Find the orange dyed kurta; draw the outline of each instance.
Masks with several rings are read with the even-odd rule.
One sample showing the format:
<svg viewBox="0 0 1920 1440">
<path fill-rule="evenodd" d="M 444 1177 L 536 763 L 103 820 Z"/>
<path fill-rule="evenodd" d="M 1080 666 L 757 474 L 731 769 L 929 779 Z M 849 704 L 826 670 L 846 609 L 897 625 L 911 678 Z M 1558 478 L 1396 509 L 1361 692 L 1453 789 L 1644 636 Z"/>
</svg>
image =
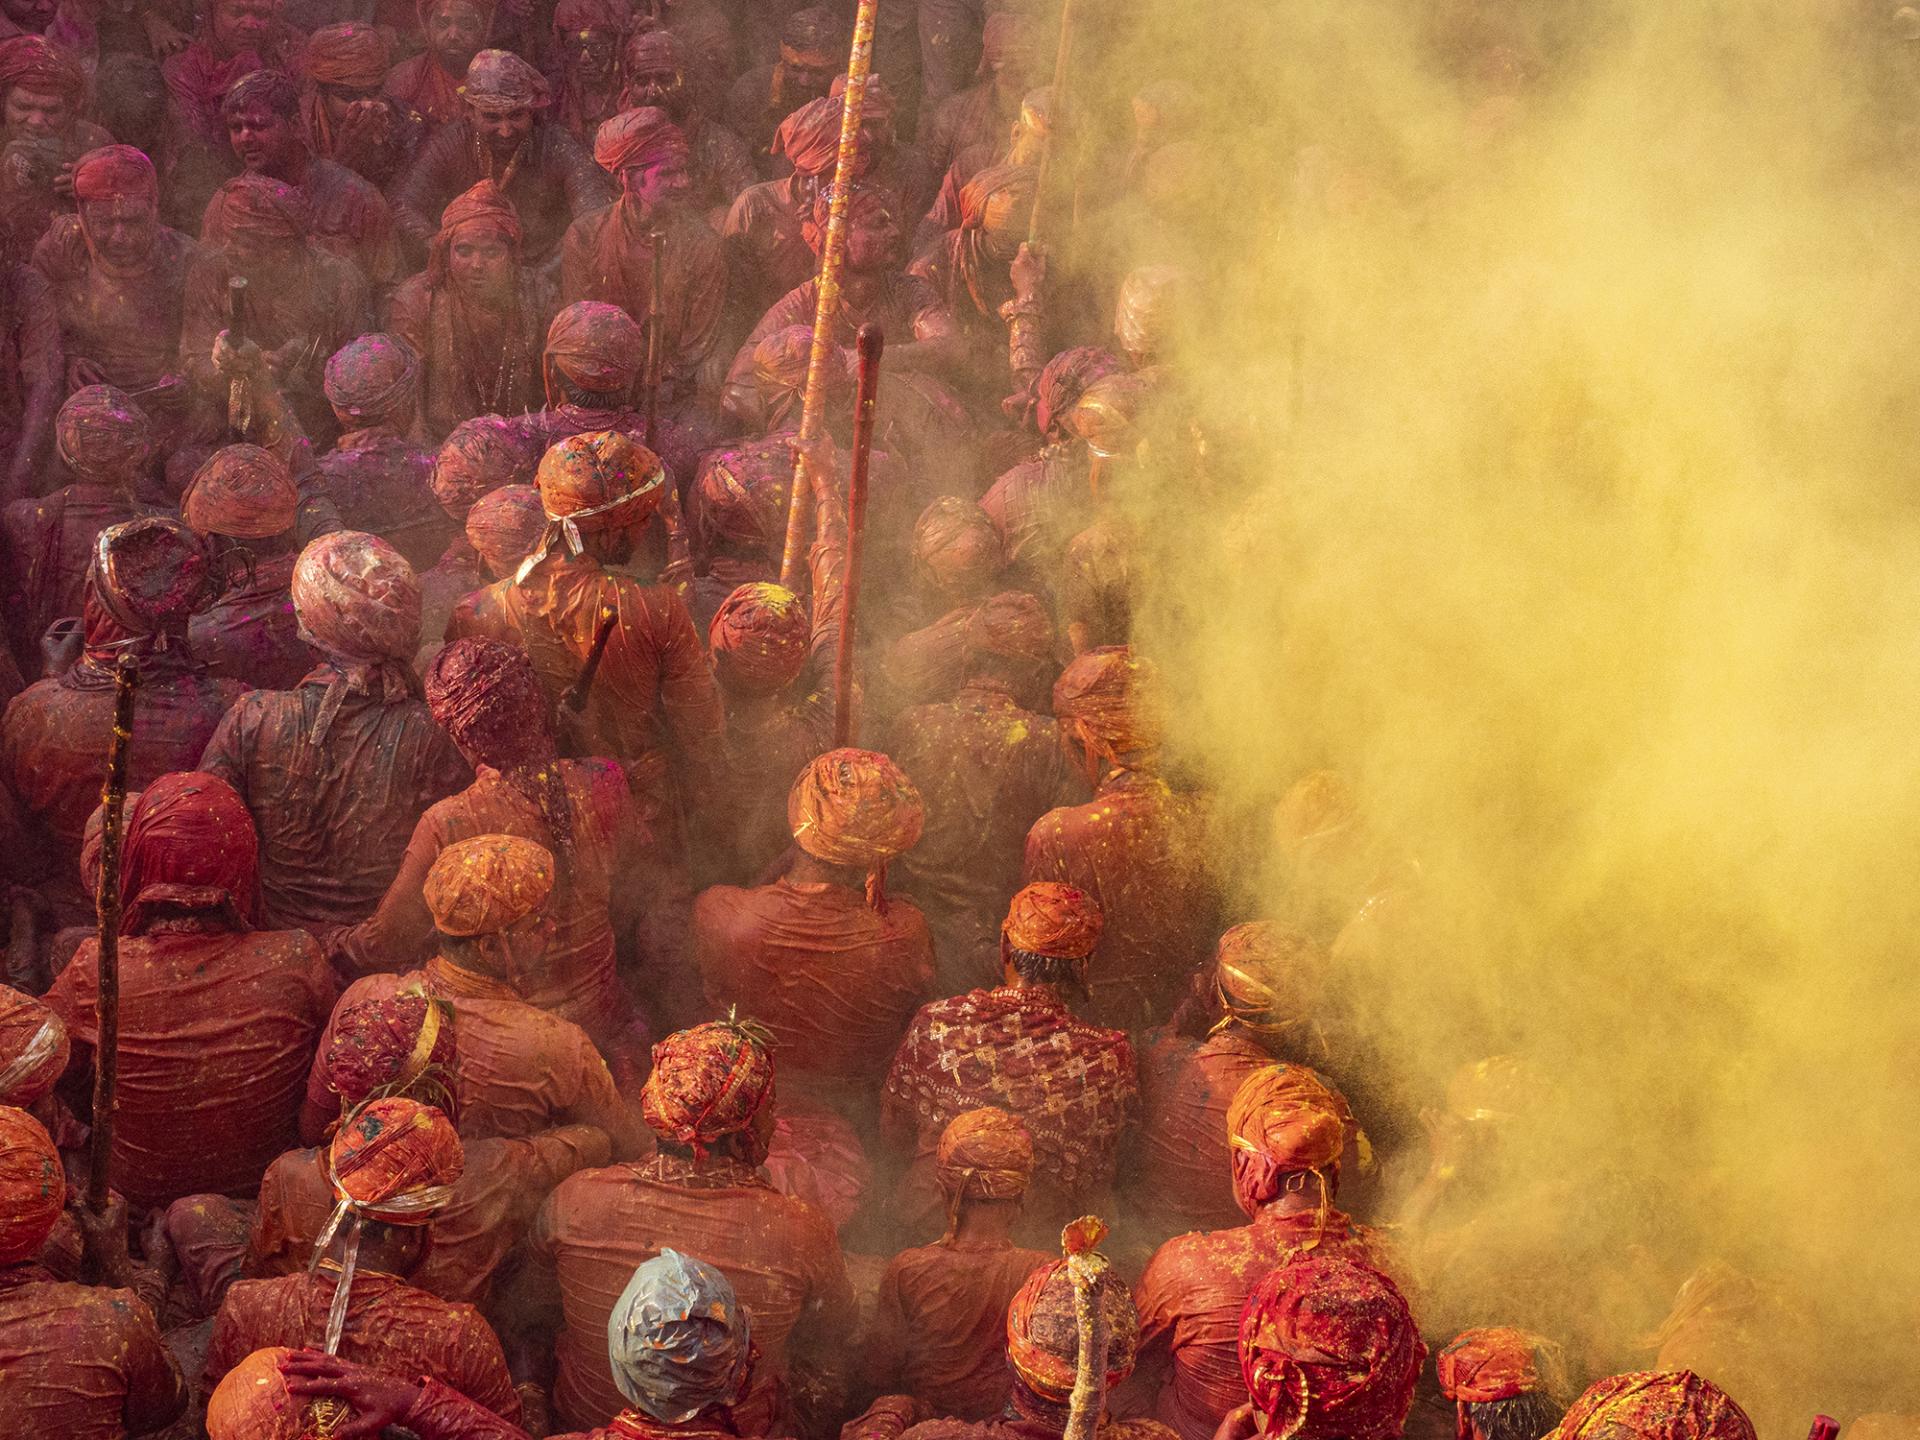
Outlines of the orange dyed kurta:
<svg viewBox="0 0 1920 1440">
<path fill-rule="evenodd" d="M 621 1165 L 579 1173 L 562 1184 L 544 1205 L 528 1241 L 531 1255 L 556 1275 L 565 1318 L 557 1343 L 559 1370 L 554 1396 L 558 1415 L 574 1427 L 606 1423 L 626 1404 L 613 1384 L 607 1362 L 607 1319 L 637 1266 L 669 1247 L 713 1264 L 726 1275 L 753 1316 L 754 1338 L 760 1357 L 753 1388 L 734 1412 L 744 1434 L 764 1433 L 778 1404 L 777 1383 L 786 1374 L 790 1350 L 802 1344 L 830 1355 L 847 1341 L 856 1306 L 832 1222 L 814 1208 L 777 1193 L 744 1166 L 717 1165 L 699 1174 L 686 1162 L 663 1156 L 645 1165 Z"/>
<path fill-rule="evenodd" d="M 147 933 L 120 940 L 119 1070 L 113 1143 L 113 1184 L 137 1207 L 160 1205 L 193 1193 L 252 1195 L 269 1163 L 292 1143 L 307 1065 L 333 998 L 333 980 L 316 943 L 305 932 L 210 932 Z M 68 1026 L 76 1066 L 86 1066 L 97 1037 L 98 941 L 86 940 L 45 998 Z"/>
<path fill-rule="evenodd" d="M 1141 1076 L 1143 1115 L 1136 1162 L 1128 1179 L 1142 1206 L 1150 1209 L 1161 1233 L 1233 1228 L 1245 1220 L 1234 1195 L 1225 1115 L 1235 1093 L 1248 1076 L 1275 1063 L 1275 1058 L 1238 1025 L 1229 1025 L 1202 1040 L 1163 1032 L 1142 1053 Z"/>
<path fill-rule="evenodd" d="M 31 1279 L 38 1267 L 20 1266 L 0 1273 L 0 1421 L 17 1440 L 112 1440 L 158 1430 L 178 1415 L 187 1397 L 178 1368 L 165 1346 L 151 1311 L 132 1291 Z"/>
</svg>

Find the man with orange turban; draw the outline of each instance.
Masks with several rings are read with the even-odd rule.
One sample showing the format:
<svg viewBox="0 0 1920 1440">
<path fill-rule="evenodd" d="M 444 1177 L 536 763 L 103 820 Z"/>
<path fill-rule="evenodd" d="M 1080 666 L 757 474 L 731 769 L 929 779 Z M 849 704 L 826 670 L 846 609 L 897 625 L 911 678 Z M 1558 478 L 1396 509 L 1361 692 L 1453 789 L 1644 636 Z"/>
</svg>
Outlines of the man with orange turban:
<svg viewBox="0 0 1920 1440">
<path fill-rule="evenodd" d="M 1383 1259 L 1378 1238 L 1333 1207 L 1353 1122 L 1345 1100 L 1300 1065 L 1269 1065 L 1244 1081 L 1227 1112 L 1232 1192 L 1250 1223 L 1237 1228 L 1179 1235 L 1159 1247 L 1136 1289 L 1142 1323 L 1141 1371 L 1135 1382 L 1141 1399 L 1186 1440 L 1209 1440 L 1219 1421 L 1243 1399 L 1235 1348 L 1236 1328 L 1249 1291 L 1261 1275 L 1304 1255 L 1349 1257 L 1375 1265 Z"/>
<path fill-rule="evenodd" d="M 657 1044 L 641 1101 L 644 1117 L 658 1138 L 659 1152 L 651 1162 L 581 1172 L 563 1183 L 545 1203 L 529 1242 L 532 1263 L 522 1317 L 531 1334 L 558 1332 L 555 1408 L 566 1425 L 581 1429 L 608 1422 L 624 1405 L 606 1364 L 608 1321 L 636 1266 L 667 1248 L 712 1257 L 750 1312 L 761 1357 L 750 1392 L 733 1408 L 731 1425 L 740 1436 L 771 1433 L 780 1383 L 793 1366 L 838 1362 L 857 1310 L 832 1222 L 823 1212 L 773 1190 L 759 1171 L 773 1134 L 774 1061 L 761 1031 L 730 1019 L 680 1032 Z"/>
<path fill-rule="evenodd" d="M 335 1204 L 320 1233 L 307 1271 L 236 1282 L 228 1292 L 215 1320 L 201 1379 L 206 1394 L 243 1358 L 262 1347 L 316 1344 L 351 1361 L 438 1380 L 511 1422 L 520 1420 L 521 1404 L 493 1330 L 472 1306 L 453 1303 L 412 1284 L 429 1250 L 430 1236 L 464 1171 L 464 1149 L 451 1121 L 440 1109 L 399 1096 L 366 1100 L 345 1118 L 327 1148 L 327 1174 Z"/>
<path fill-rule="evenodd" d="M 370 915 L 397 869 L 416 821 L 427 806 L 469 784 L 472 771 L 431 717 L 410 664 L 419 645 L 419 584 L 410 566 L 389 544 L 371 535 L 341 530 L 310 543 L 297 560 L 290 589 L 301 634 L 323 659 L 292 691 L 254 692 L 234 707 L 207 746 L 202 764 L 235 786 L 253 814 L 261 835 L 262 915 L 267 922 L 324 932 Z"/>
<path fill-rule="evenodd" d="M 239 572 L 217 601 L 193 620 L 189 633 L 194 655 L 215 674 L 231 676 L 259 689 L 293 689 L 321 660 L 299 635 L 291 598 L 291 581 L 300 549 L 294 532 L 301 499 L 290 469 L 278 455 L 253 444 L 238 444 L 217 449 L 197 471 L 181 499 L 182 518 L 211 548 L 218 564 Z"/>
<path fill-rule="evenodd" d="M 1640 1371 L 1608 1377 L 1593 1384 L 1577 1399 L 1548 1440 L 1596 1440 L 1602 1436 L 1627 1435 L 1637 1440 L 1754 1440 L 1755 1428 L 1739 1404 L 1717 1385 L 1689 1371 Z"/>
<path fill-rule="evenodd" d="M 1206 989 L 1184 1003 L 1169 1025 L 1155 1031 L 1142 1057 L 1143 1118 L 1138 1162 L 1130 1182 L 1139 1204 L 1152 1212 L 1167 1233 L 1232 1228 L 1242 1215 L 1223 1178 L 1229 1171 L 1230 1149 L 1225 1115 L 1246 1078 L 1280 1061 L 1323 1068 L 1330 1053 L 1327 1039 L 1333 1019 L 1327 952 L 1308 937 L 1273 922 L 1259 921 L 1235 926 L 1220 937 Z"/>
<path fill-rule="evenodd" d="M 811 761 L 789 788 L 787 815 L 797 854 L 782 877 L 756 888 L 715 886 L 700 894 L 693 912 L 692 947 L 710 1007 L 733 1007 L 769 1030 L 781 1056 L 783 1083 L 856 1119 L 870 1112 L 870 1096 L 914 1010 L 932 989 L 932 951 L 925 921 L 911 904 L 885 896 L 885 867 L 917 841 L 923 820 L 922 801 L 910 782 L 885 754 L 850 748 L 829 751 Z"/>
<path fill-rule="evenodd" d="M 1005 1410 L 1012 1379 L 1004 1360 L 1002 1340 L 1007 1307 L 1035 1269 L 1050 1262 L 1046 1253 L 1017 1246 L 1011 1235 L 1035 1167 L 1034 1141 L 1023 1122 L 1004 1109 L 985 1107 L 960 1113 L 942 1132 L 936 1152 L 936 1175 L 948 1206 L 947 1232 L 938 1242 L 901 1251 L 887 1264 L 861 1353 L 860 1378 L 870 1393 L 910 1395 L 936 1413 L 967 1421 L 984 1420 Z"/>
<path fill-rule="evenodd" d="M 336 939 L 331 954 L 338 969 L 355 974 L 434 962 L 436 935 L 460 934 L 436 923 L 431 880 L 451 849 L 485 836 L 510 837 L 552 856 L 551 895 L 521 914 L 544 916 L 539 932 L 504 966 L 488 965 L 505 982 L 495 987 L 581 1026 L 603 1044 L 615 1040 L 632 1018 L 615 969 L 615 919 L 626 920 L 633 900 L 616 892 L 615 877 L 628 875 L 647 844 L 620 765 L 610 759 L 559 759 L 546 699 L 526 653 L 496 640 L 461 639 L 443 648 L 427 669 L 428 702 L 434 716 L 477 770 L 473 786 L 430 807 L 420 820 L 393 882 L 372 918 Z"/>
<path fill-rule="evenodd" d="M 462 1060 L 452 1073 L 463 1134 L 517 1136 L 568 1122 L 592 1124 L 608 1135 L 623 1159 L 643 1149 L 643 1133 L 616 1091 L 607 1065 L 582 1027 L 529 1002 L 527 995 L 543 973 L 555 926 L 551 910 L 560 867 L 555 851 L 522 835 L 481 833 L 459 840 L 456 830 L 427 862 L 420 899 L 437 950 L 421 967 L 402 974 L 369 974 L 348 987 L 336 1010 L 336 1019 L 353 1006 L 421 993 L 443 1002 L 461 1032 Z M 317 1142 L 338 1113 L 343 1092 L 335 1070 L 354 1050 L 330 1025 L 314 1058 L 300 1121 L 305 1139 Z M 595 835 L 582 823 L 573 864 L 591 864 Z"/>
<path fill-rule="evenodd" d="M 300 111 L 315 156 L 337 163 L 378 187 L 389 183 L 421 138 L 421 129 L 399 102 L 381 93 L 393 63 L 387 31 L 375 24 L 348 21 L 316 29 L 306 42 L 301 71 Z"/>
<path fill-rule="evenodd" d="M 117 665 L 122 657 L 133 656 L 140 672 L 128 766 L 129 788 L 139 788 L 167 773 L 193 768 L 245 685 L 231 679 L 211 676 L 191 661 L 185 642 L 190 619 L 210 602 L 215 583 L 206 552 L 184 525 L 152 515 L 110 527 L 95 542 L 83 611 L 85 650 L 71 668 L 33 684 L 13 700 L 0 723 L 0 777 L 40 829 L 51 872 L 43 888 L 63 920 L 76 920 L 92 911 L 93 899 L 77 889 L 78 864 L 88 820 L 99 801 L 111 742 Z"/>
<path fill-rule="evenodd" d="M 467 599 L 449 621 L 448 638 L 478 637 L 519 645 L 531 655 L 544 694 L 555 702 L 581 678 L 604 623 L 612 624 L 589 695 L 573 719 L 579 736 L 574 751 L 621 761 L 651 837 L 647 879 L 633 879 L 648 908 L 640 943 L 663 984 L 678 970 L 690 891 L 679 815 L 715 764 L 723 719 L 717 691 L 685 604 L 671 585 L 637 579 L 635 571 L 658 576 L 668 555 L 665 526 L 654 519 L 670 486 L 659 459 L 624 433 L 604 431 L 569 436 L 546 452 L 537 477 L 548 526 L 540 547 L 512 576 Z"/>
<path fill-rule="evenodd" d="M 1085 795 L 1078 776 L 1067 766 L 1055 722 L 1041 711 L 1056 671 L 1054 626 L 1038 598 L 1011 590 L 975 604 L 962 630 L 964 681 L 950 700 L 908 708 L 892 723 L 888 748 L 926 797 L 928 816 L 921 842 L 902 862 L 901 888 L 921 906 L 933 930 L 940 990 L 951 995 L 992 983 L 998 970 L 997 923 L 1020 885 L 1020 856 L 1026 833 L 1047 810 Z"/>
<path fill-rule="evenodd" d="M 1084 1023 L 1069 1010 L 1068 996 L 1084 994 L 1089 963 L 1104 922 L 1093 897 L 1068 885 L 1029 885 L 1014 896 L 1001 929 L 1002 984 L 930 1003 L 915 1015 L 886 1077 L 882 1114 L 883 1133 L 913 1158 L 900 1190 L 900 1204 L 911 1224 L 924 1228 L 937 1205 L 937 1150 L 941 1133 L 960 1113 L 984 1105 L 1000 1106 L 1019 1117 L 1030 1131 L 1039 1160 L 1023 1233 L 1044 1236 L 1104 1198 L 1113 1181 L 1121 1138 L 1137 1116 L 1134 1052 L 1125 1034 Z"/>
<path fill-rule="evenodd" d="M 316 943 L 303 932 L 257 930 L 258 845 L 247 809 L 229 784 L 205 772 L 181 772 L 151 781 L 127 817 L 121 888 L 125 904 L 120 950 L 120 1065 L 112 1152 L 114 1185 L 137 1207 L 157 1206 L 193 1193 L 249 1194 L 272 1158 L 291 1143 L 306 1064 L 331 1002 L 332 982 Z M 74 1069 L 89 1067 L 98 1034 L 98 943 L 89 939 L 81 947 L 46 997 L 71 1034 Z"/>
<path fill-rule="evenodd" d="M 1159 725 L 1154 669 L 1126 647 L 1105 647 L 1077 656 L 1055 683 L 1052 707 L 1071 757 L 1080 763 L 1096 794 L 1090 803 L 1052 810 L 1035 823 L 1026 840 L 1024 878 L 1066 882 L 1094 894 L 1107 921 L 1106 939 L 1092 966 L 1091 1014 L 1102 1023 L 1135 1028 L 1165 1020 L 1203 961 L 1213 935 L 1216 904 L 1205 866 L 1204 817 L 1195 799 L 1174 793 L 1158 774 Z"/>
<path fill-rule="evenodd" d="M 1441 1394 L 1456 1405 L 1456 1440 L 1522 1440 L 1552 1433 L 1565 1411 L 1565 1373 L 1558 1346 L 1541 1335 L 1509 1327 L 1481 1327 L 1462 1332 L 1435 1359 Z"/>
<path fill-rule="evenodd" d="M 179 1417 L 189 1398 L 177 1364 L 165 1344 L 148 1303 L 127 1286 L 135 1279 L 125 1251 L 123 1214 L 112 1218 L 121 1227 L 118 1241 L 95 1247 L 107 1286 L 61 1283 L 34 1260 L 62 1212 L 67 1193 L 60 1157 L 44 1128 L 23 1110 L 0 1105 L 0 1410 L 21 1437 L 59 1437 L 63 1440 L 112 1440 L 157 1432 Z"/>
<path fill-rule="evenodd" d="M 1295 1259 L 1267 1273 L 1250 1294 L 1238 1323 L 1238 1395 L 1249 1396 L 1260 1430 L 1307 1440 L 1395 1440 L 1402 1434 L 1417 1381 L 1427 1355 L 1407 1303 L 1390 1278 L 1361 1260 L 1318 1252 Z"/>
<path fill-rule="evenodd" d="M 388 328 L 407 342 L 421 359 L 421 414 L 430 435 L 446 436 L 470 416 L 518 415 L 539 409 L 542 401 L 541 356 L 544 338 L 557 306 L 552 275 L 524 261 L 521 217 L 492 179 L 484 179 L 446 204 L 428 248 L 426 269 L 401 282 L 389 301 Z"/>
<path fill-rule="evenodd" d="M 733 199 L 759 180 L 751 154 L 739 135 L 715 118 L 703 102 L 688 45 L 668 28 L 635 29 L 628 37 L 623 52 L 624 83 L 617 110 L 653 107 L 663 111 L 681 131 L 689 148 L 690 201 L 718 231 Z"/>
</svg>

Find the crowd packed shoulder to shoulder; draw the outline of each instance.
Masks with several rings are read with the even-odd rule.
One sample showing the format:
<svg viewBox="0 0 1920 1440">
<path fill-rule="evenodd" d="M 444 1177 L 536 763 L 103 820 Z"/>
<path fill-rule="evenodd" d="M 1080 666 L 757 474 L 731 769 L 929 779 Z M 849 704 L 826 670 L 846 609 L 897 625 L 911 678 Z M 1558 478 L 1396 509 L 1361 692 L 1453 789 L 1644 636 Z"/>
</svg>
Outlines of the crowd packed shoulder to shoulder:
<svg viewBox="0 0 1920 1440">
<path fill-rule="evenodd" d="M 1532 1097 L 1524 1060 L 1476 1055 L 1443 1101 L 1386 1081 L 1336 958 L 1417 884 L 1338 777 L 1309 775 L 1278 807 L 1284 913 L 1238 913 L 1235 847 L 1215 803 L 1162 761 L 1176 706 L 1131 634 L 1132 586 L 1147 549 L 1123 503 L 1145 466 L 1203 462 L 1176 343 L 1199 302 L 1170 170 L 1202 128 L 1193 94 L 1153 75 L 1119 117 L 1088 103 L 1057 165 L 1056 0 L 885 0 L 851 173 L 840 175 L 851 0 L 804 8 L 687 0 L 0 0 L 0 838 L 10 918 L 0 1009 L 0 1423 L 22 1438 L 412 1436 L 1051 1440 L 1090 1418 L 1116 1439 L 1747 1440 L 1800 1420 L 1769 1385 L 1763 1286 L 1728 1271 L 1694 1276 L 1653 1348 L 1503 1293 L 1490 1203 L 1522 1183 L 1499 1160 Z M 87 1184 L 105 980 L 95 901 L 117 889 L 117 1067 L 106 1195 Z M 862 530 L 848 533 L 859 331 L 886 335 Z M 1053 203 L 1110 232 L 1072 264 L 1027 240 Z M 100 799 L 126 676 L 135 678 L 118 836 Z M 837 309 L 816 335 L 823 250 L 844 229 Z"/>
</svg>

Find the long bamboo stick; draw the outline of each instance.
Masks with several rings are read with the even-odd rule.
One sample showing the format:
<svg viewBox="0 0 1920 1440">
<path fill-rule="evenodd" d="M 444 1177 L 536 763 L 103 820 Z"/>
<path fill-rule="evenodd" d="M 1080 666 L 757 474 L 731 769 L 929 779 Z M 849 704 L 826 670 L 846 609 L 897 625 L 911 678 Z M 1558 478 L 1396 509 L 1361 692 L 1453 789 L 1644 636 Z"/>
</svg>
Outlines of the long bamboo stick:
<svg viewBox="0 0 1920 1440">
<path fill-rule="evenodd" d="M 875 324 L 862 325 L 857 338 L 859 369 L 848 500 L 848 535 L 845 577 L 840 606 L 841 612 L 834 667 L 835 701 L 834 747 L 841 748 L 854 744 L 853 685 L 853 655 L 864 547 L 868 475 L 884 334 Z"/>
<path fill-rule="evenodd" d="M 99 883 L 96 897 L 98 966 L 97 1035 L 87 1206 L 95 1215 L 104 1213 L 108 1204 L 118 1052 L 119 1006 L 118 943 L 122 904 L 120 880 L 123 811 L 128 787 L 128 760 L 132 735 L 134 704 L 139 678 L 137 662 L 130 654 L 121 656 L 116 670 L 112 738 L 102 795 L 103 821 Z"/>
</svg>

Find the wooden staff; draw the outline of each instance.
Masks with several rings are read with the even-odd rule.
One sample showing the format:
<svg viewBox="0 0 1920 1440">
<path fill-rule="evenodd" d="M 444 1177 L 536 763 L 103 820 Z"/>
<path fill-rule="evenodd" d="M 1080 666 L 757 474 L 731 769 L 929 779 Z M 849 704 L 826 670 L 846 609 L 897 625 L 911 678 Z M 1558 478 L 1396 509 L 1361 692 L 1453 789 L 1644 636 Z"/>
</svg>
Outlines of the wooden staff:
<svg viewBox="0 0 1920 1440">
<path fill-rule="evenodd" d="M 663 364 L 663 324 L 661 312 L 664 236 L 660 229 L 656 228 L 649 232 L 651 271 L 648 315 L 645 330 L 646 344 L 645 367 L 644 434 L 646 447 L 657 455 L 659 394 Z"/>
<path fill-rule="evenodd" d="M 875 324 L 863 324 L 857 336 L 858 374 L 852 456 L 848 496 L 848 534 L 846 564 L 834 667 L 835 721 L 835 749 L 853 744 L 854 723 L 852 697 L 854 641 L 862 567 L 869 467 L 881 359 L 884 347 L 884 333 Z"/>
<path fill-rule="evenodd" d="M 832 335 L 840 301 L 841 277 L 844 266 L 850 194 L 859 156 L 860 129 L 873 46 L 878 0 L 859 0 L 853 32 L 844 98 L 842 125 L 817 285 L 816 308 L 799 437 L 803 443 L 818 439 L 824 425 L 825 379 L 833 350 Z M 797 469 L 789 493 L 789 511 L 780 577 L 782 584 L 793 588 L 804 542 L 807 493 Z"/>
<path fill-rule="evenodd" d="M 230 276 L 227 285 L 227 332 L 230 344 L 237 348 L 246 341 L 246 295 L 249 283 L 243 276 Z M 249 427 L 251 417 L 250 392 L 245 379 L 236 375 L 229 383 L 227 419 L 229 427 L 235 437 L 243 439 Z"/>
<path fill-rule="evenodd" d="M 119 1005 L 118 942 L 121 918 L 120 872 L 123 813 L 128 787 L 128 766 L 135 696 L 140 681 L 135 657 L 123 653 L 116 668 L 112 739 L 102 796 L 103 822 L 99 880 L 96 898 L 98 949 L 97 1041 L 87 1205 L 96 1216 L 105 1212 L 108 1202 L 118 1051 Z"/>
<path fill-rule="evenodd" d="M 1049 179 L 1058 142 L 1066 128 L 1074 0 L 1063 0 L 1059 22 L 1059 32 L 1047 121 L 1047 133 L 1042 137 L 1027 244 L 1037 255 L 1041 250 L 1048 231 L 1042 220 L 1051 218 L 1046 201 L 1049 189 Z"/>
</svg>

